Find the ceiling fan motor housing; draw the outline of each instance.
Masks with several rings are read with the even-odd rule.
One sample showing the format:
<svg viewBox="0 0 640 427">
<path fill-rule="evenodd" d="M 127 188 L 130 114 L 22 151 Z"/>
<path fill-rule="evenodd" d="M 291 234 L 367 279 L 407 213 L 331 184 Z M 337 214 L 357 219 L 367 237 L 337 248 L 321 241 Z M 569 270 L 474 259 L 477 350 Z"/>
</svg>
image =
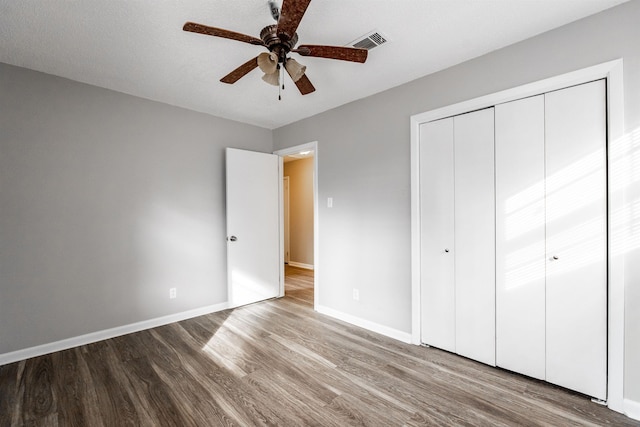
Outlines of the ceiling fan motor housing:
<svg viewBox="0 0 640 427">
<path fill-rule="evenodd" d="M 298 41 L 298 36 L 296 32 L 289 40 L 282 40 L 277 33 L 278 25 L 269 25 L 261 30 L 260 37 L 269 51 L 276 53 L 280 63 L 284 62 L 289 52 L 294 48 Z"/>
</svg>

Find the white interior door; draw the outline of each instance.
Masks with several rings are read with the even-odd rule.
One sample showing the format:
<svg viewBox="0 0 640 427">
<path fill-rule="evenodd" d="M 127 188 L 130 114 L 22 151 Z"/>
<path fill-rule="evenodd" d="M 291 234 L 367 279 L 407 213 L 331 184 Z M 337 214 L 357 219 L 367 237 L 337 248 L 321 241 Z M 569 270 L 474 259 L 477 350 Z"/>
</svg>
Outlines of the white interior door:
<svg viewBox="0 0 640 427">
<path fill-rule="evenodd" d="M 454 265 L 454 161 L 453 141 L 454 135 L 452 118 L 422 124 L 420 130 L 420 178 L 421 204 L 420 208 L 421 222 L 421 342 L 450 351 L 455 352 L 455 298 Z"/>
<path fill-rule="evenodd" d="M 454 176 L 455 194 L 454 198 L 455 208 L 455 271 L 456 353 L 491 365 L 495 365 L 495 194 L 494 171 L 494 108 L 489 108 L 454 117 L 454 145 L 455 171 Z"/>
<path fill-rule="evenodd" d="M 228 282 L 229 304 L 234 307 L 278 296 L 280 289 L 281 250 L 280 245 L 279 191 L 281 179 L 279 164 L 282 160 L 276 155 L 226 148 L 226 197 L 227 231 Z"/>
<path fill-rule="evenodd" d="M 547 249 L 546 258 L 547 279 L 546 292 L 546 367 L 547 381 L 602 399 L 606 399 L 607 367 L 607 337 L 606 186 L 606 115 L 605 82 L 601 80 L 545 94 L 547 223 L 546 230 Z"/>
<path fill-rule="evenodd" d="M 545 222 L 544 95 L 540 95 L 495 106 L 496 196 L 496 364 L 501 367 L 540 379 L 545 379 Z"/>
</svg>

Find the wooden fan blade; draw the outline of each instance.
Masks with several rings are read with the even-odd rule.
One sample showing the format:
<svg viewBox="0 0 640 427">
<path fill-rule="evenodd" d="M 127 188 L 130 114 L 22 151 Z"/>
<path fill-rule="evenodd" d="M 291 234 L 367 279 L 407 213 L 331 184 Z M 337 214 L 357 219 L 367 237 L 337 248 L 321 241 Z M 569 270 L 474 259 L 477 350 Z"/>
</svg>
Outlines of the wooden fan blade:
<svg viewBox="0 0 640 427">
<path fill-rule="evenodd" d="M 186 22 L 183 27 L 184 31 L 192 32 L 202 34 L 219 37 L 235 40 L 248 43 L 255 45 L 264 45 L 263 41 L 257 38 L 243 34 L 231 31 L 190 22 Z"/>
<path fill-rule="evenodd" d="M 311 93 L 315 91 L 316 90 L 315 88 L 307 77 L 305 73 L 298 81 L 294 82 L 302 95 L 306 95 Z"/>
<path fill-rule="evenodd" d="M 227 75 L 223 77 L 220 81 L 225 83 L 232 84 L 234 83 L 254 69 L 258 67 L 257 57 L 255 57 L 240 66 Z"/>
<path fill-rule="evenodd" d="M 304 56 L 318 57 L 363 63 L 366 61 L 369 52 L 365 49 L 346 47 L 332 46 L 316 45 L 302 45 L 292 51 Z"/>
<path fill-rule="evenodd" d="M 283 0 L 278 23 L 277 32 L 278 37 L 282 40 L 288 41 L 293 37 L 305 12 L 311 1 L 312 0 Z"/>
</svg>

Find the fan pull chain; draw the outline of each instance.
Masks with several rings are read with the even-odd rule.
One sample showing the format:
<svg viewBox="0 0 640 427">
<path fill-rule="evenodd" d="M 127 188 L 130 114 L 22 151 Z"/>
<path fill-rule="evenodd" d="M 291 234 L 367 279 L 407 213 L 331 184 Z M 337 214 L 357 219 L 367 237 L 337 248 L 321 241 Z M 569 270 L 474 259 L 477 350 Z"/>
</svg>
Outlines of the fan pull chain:
<svg viewBox="0 0 640 427">
<path fill-rule="evenodd" d="M 281 73 L 281 68 L 279 64 L 277 66 L 277 70 L 279 79 L 280 81 Z M 281 86 L 279 81 L 278 85 L 279 91 L 278 100 L 281 101 Z"/>
</svg>

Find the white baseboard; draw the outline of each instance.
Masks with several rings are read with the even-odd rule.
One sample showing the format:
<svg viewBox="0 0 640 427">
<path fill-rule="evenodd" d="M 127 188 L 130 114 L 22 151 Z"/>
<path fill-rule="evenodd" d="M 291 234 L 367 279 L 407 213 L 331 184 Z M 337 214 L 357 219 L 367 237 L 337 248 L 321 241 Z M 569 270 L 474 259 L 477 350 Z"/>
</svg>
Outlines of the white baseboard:
<svg viewBox="0 0 640 427">
<path fill-rule="evenodd" d="M 316 305 L 315 310 L 322 314 L 338 319 L 359 327 L 378 333 L 405 343 L 411 343 L 411 334 L 383 325 L 364 319 L 338 311 L 324 306 Z"/>
<path fill-rule="evenodd" d="M 640 402 L 633 401 L 629 399 L 624 399 L 623 403 L 624 409 L 624 414 L 630 418 L 634 419 L 635 420 L 640 420 Z"/>
<path fill-rule="evenodd" d="M 310 270 L 314 270 L 314 265 L 307 264 L 303 263 L 293 262 L 295 261 L 289 261 L 288 264 L 289 265 L 293 267 L 301 268 Z"/>
<path fill-rule="evenodd" d="M 0 354 L 0 366 L 31 358 L 88 344 L 160 326 L 215 312 L 223 310 L 228 308 L 228 302 L 217 304 L 161 317 L 134 323 L 100 331 L 28 348 L 6 353 Z"/>
</svg>

